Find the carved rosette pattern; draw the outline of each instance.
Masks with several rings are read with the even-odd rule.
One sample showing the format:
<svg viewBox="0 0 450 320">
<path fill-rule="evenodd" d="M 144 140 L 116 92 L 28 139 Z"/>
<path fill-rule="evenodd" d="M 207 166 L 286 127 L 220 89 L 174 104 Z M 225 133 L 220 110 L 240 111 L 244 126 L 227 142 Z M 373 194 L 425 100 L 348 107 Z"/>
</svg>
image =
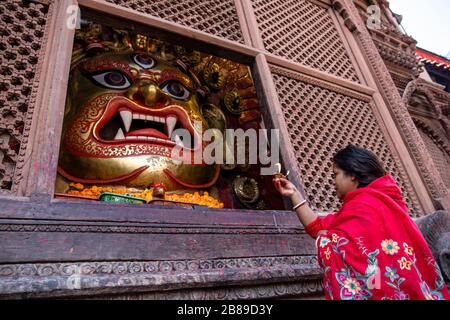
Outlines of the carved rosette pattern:
<svg viewBox="0 0 450 320">
<path fill-rule="evenodd" d="M 369 64 L 375 75 L 383 96 L 390 110 L 400 129 L 404 135 L 405 141 L 411 152 L 418 166 L 420 172 L 433 198 L 438 199 L 447 195 L 447 189 L 435 166 L 429 153 L 421 138 L 419 133 L 410 116 L 408 110 L 398 92 L 386 66 L 383 61 L 369 33 L 365 24 L 362 20 L 354 3 L 350 0 L 334 0 L 333 3 L 345 8 L 348 14 L 355 25 L 353 32 L 357 41 L 359 42 L 362 52 L 367 58 Z"/>
<path fill-rule="evenodd" d="M 251 0 L 265 49 L 271 53 L 355 82 L 359 82 L 358 76 L 351 61 L 333 20 L 327 9 L 306 0 L 287 0 L 283 1 L 273 0 Z"/>
<path fill-rule="evenodd" d="M 386 169 L 399 184 L 411 215 L 416 216 L 422 213 L 418 200 L 398 159 L 394 156 L 386 142 L 381 129 L 374 116 L 370 103 L 347 95 L 336 88 L 332 90 L 325 87 L 299 80 L 295 73 L 272 67 L 274 81 L 277 89 L 294 152 L 297 158 L 304 185 L 308 193 L 311 206 L 316 210 L 327 211 L 339 209 L 340 205 L 334 190 L 334 182 L 331 174 L 332 162 L 332 156 L 340 149 L 351 143 L 370 149 L 381 159 Z"/>
<path fill-rule="evenodd" d="M 203 291 L 198 291 L 205 283 L 214 284 L 218 287 L 228 286 L 213 293 L 214 297 L 226 299 L 232 295 L 242 299 L 258 296 L 263 297 L 321 293 L 322 289 L 321 283 L 322 275 L 315 256 L 279 256 L 277 257 L 262 257 L 207 260 L 159 261 L 146 261 L 124 262 L 119 261 L 34 264 L 20 264 L 0 265 L 0 291 L 3 296 L 18 294 L 25 295 L 51 295 L 51 291 L 58 291 L 58 295 L 76 295 L 95 294 L 96 290 L 104 290 L 108 288 L 115 288 L 112 292 L 129 294 L 131 288 L 140 291 L 154 292 L 163 289 L 190 289 L 183 294 L 190 296 L 197 295 L 196 299 L 211 298 Z M 254 286 L 259 283 L 272 283 L 294 278 L 304 278 L 302 285 L 294 282 L 287 285 L 275 285 L 271 289 L 251 288 L 243 288 L 241 284 L 243 280 L 249 282 Z M 231 286 L 238 285 L 237 291 Z"/>
<path fill-rule="evenodd" d="M 133 0 L 106 0 L 109 2 L 173 22 L 237 42 L 244 43 L 237 13 L 233 0 L 192 0 L 180 1 L 158 0 L 153 1 Z"/>
<path fill-rule="evenodd" d="M 46 24 L 52 13 L 52 6 L 36 2 L 12 0 L 5 0 L 0 3 L 0 73 L 1 77 L 0 84 L 0 192 L 16 192 L 21 181 L 25 155 L 37 94 L 38 82 L 43 54 L 42 44 L 46 42 Z"/>
<path fill-rule="evenodd" d="M 144 293 L 128 294 L 94 297 L 95 299 L 116 300 L 126 300 L 130 299 L 135 300 L 233 300 L 262 299 L 286 297 L 292 297 L 301 299 L 304 298 L 314 297 L 314 299 L 324 299 L 323 294 L 323 280 L 310 280 L 308 281 L 260 285 L 256 286 L 235 287 L 227 288 L 214 288 L 187 290 L 179 290 L 166 292 Z"/>
</svg>

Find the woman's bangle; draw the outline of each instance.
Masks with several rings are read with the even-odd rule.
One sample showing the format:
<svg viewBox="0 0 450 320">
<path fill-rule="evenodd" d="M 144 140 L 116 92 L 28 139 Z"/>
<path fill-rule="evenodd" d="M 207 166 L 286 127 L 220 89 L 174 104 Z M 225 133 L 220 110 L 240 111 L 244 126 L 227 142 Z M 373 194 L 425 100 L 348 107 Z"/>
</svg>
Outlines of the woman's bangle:
<svg viewBox="0 0 450 320">
<path fill-rule="evenodd" d="M 304 200 L 298 204 L 293 207 L 293 210 L 296 211 L 296 209 L 300 208 L 302 206 L 307 203 L 307 200 L 306 199 Z"/>
</svg>

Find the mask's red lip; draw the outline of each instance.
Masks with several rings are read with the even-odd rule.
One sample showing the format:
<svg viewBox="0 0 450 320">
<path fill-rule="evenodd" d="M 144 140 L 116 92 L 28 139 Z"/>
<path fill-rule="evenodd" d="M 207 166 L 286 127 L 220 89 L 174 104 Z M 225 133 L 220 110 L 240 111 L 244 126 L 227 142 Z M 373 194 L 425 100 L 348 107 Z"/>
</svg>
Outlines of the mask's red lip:
<svg viewBox="0 0 450 320">
<path fill-rule="evenodd" d="M 114 140 L 106 140 L 101 138 L 100 131 L 116 114 L 121 114 L 121 119 L 127 118 L 130 123 L 127 128 L 130 129 L 131 120 L 147 120 L 162 124 L 168 131 L 169 122 L 179 123 L 183 129 L 185 129 L 190 133 L 194 143 L 192 148 L 184 147 L 184 149 L 195 150 L 201 147 L 201 136 L 193 127 L 189 119 L 187 112 L 181 107 L 177 105 L 161 106 L 162 107 L 155 106 L 155 110 L 144 107 L 125 97 L 121 96 L 111 99 L 105 109 L 104 113 L 95 125 L 93 131 L 94 138 L 100 142 L 106 144 L 124 144 L 137 143 L 154 144 L 174 147 L 176 144 L 166 132 L 161 132 L 152 128 L 143 128 L 129 132 L 125 129 L 122 135 L 118 134 Z"/>
<path fill-rule="evenodd" d="M 144 171 L 150 167 L 148 166 L 143 166 L 135 170 L 128 174 L 119 176 L 109 179 L 85 179 L 76 177 L 67 172 L 62 166 L 58 166 L 57 170 L 59 174 L 60 174 L 71 181 L 88 184 L 112 184 L 125 183 L 131 181 L 139 176 Z"/>
<path fill-rule="evenodd" d="M 217 182 L 220 172 L 220 165 L 216 165 L 214 175 L 210 181 L 204 184 L 193 184 L 186 182 L 183 181 L 175 176 L 170 170 L 166 169 L 163 170 L 166 175 L 174 181 L 184 187 L 191 189 L 208 188 L 212 186 Z"/>
</svg>

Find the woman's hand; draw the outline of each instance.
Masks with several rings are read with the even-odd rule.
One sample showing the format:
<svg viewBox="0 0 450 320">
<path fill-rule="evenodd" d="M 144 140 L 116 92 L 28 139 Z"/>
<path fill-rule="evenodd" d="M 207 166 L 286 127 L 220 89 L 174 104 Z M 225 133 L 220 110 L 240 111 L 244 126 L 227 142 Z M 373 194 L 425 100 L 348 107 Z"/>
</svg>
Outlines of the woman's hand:
<svg viewBox="0 0 450 320">
<path fill-rule="evenodd" d="M 312 211 L 307 203 L 301 194 L 297 189 L 293 183 L 284 178 L 274 178 L 273 181 L 275 187 L 280 194 L 285 197 L 289 198 L 293 205 L 296 209 L 295 210 L 298 217 L 300 221 L 305 227 L 309 225 L 317 219 L 318 215 Z M 300 205 L 299 208 L 295 206 Z"/>
<path fill-rule="evenodd" d="M 298 191 L 294 184 L 293 184 L 289 181 L 287 179 L 281 178 L 274 178 L 273 181 L 274 185 L 277 190 L 282 196 L 290 198 Z"/>
</svg>

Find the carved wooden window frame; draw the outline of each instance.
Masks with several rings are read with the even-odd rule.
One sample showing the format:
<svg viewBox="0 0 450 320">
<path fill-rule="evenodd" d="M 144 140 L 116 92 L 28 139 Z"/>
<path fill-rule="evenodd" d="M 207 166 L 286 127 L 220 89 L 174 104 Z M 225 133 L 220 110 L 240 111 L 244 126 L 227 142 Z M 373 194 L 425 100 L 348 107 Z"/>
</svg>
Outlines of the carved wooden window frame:
<svg viewBox="0 0 450 320">
<path fill-rule="evenodd" d="M 53 197 L 54 185 L 56 170 L 51 170 L 56 167 L 61 131 L 63 111 L 60 106 L 65 104 L 71 52 L 73 43 L 74 31 L 64 28 L 68 16 L 67 7 L 71 5 L 79 5 L 83 10 L 88 12 L 87 16 L 93 18 L 95 12 L 106 15 L 100 18 L 96 17 L 96 22 L 109 22 L 112 26 L 120 19 L 126 19 L 132 24 L 136 30 L 145 29 L 151 30 L 156 36 L 161 35 L 167 40 L 173 39 L 177 40 L 181 38 L 186 41 L 194 48 L 200 45 L 206 46 L 205 52 L 215 53 L 219 51 L 220 55 L 250 66 L 256 83 L 261 78 L 255 69 L 259 68 L 256 57 L 261 53 L 251 47 L 227 40 L 174 23 L 102 1 L 78 0 L 62 0 L 53 4 L 53 13 L 52 18 L 47 27 L 49 32 L 47 45 L 41 66 L 42 73 L 46 76 L 40 79 L 39 97 L 36 102 L 37 109 L 34 119 L 37 124 L 32 130 L 33 142 L 29 143 L 28 152 L 32 159 L 28 167 L 29 178 L 25 181 L 21 181 L 18 196 L 28 196 L 37 194 Z M 240 19 L 243 19 L 239 0 L 234 2 Z M 268 118 L 266 113 L 263 120 L 267 127 L 273 127 L 273 124 L 266 125 L 273 120 Z M 266 104 L 266 99 L 259 94 L 259 98 L 262 105 Z M 249 38 L 244 27 L 243 36 L 247 43 Z M 65 201 L 53 199 L 54 202 Z M 58 37 L 54 34 L 58 30 Z M 262 109 L 268 109 L 265 105 Z"/>
</svg>

